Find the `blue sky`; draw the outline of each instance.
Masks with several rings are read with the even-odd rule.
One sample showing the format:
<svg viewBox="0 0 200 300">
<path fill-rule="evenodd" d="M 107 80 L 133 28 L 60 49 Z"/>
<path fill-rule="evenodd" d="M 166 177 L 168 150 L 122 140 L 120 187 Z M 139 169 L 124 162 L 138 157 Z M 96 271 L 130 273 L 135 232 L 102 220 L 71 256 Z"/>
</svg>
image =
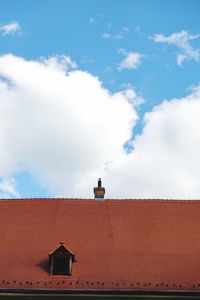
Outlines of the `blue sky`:
<svg viewBox="0 0 200 300">
<path fill-rule="evenodd" d="M 38 125 L 39 130 L 48 127 L 52 120 L 57 129 L 55 138 L 51 138 L 47 150 L 38 137 L 38 145 L 47 152 L 52 143 L 66 150 L 66 156 L 63 155 L 64 162 L 59 160 L 53 151 L 47 154 L 49 161 L 45 166 L 39 162 L 41 153 L 33 149 L 33 156 L 22 162 L 20 156 L 27 154 L 23 143 L 13 163 L 13 154 L 8 157 L 0 156 L 0 160 L 7 162 L 0 170 L 2 197 L 18 197 L 79 196 L 92 197 L 91 189 L 99 176 L 103 176 L 106 185 L 111 186 L 109 197 L 180 197 L 197 197 L 200 190 L 198 183 L 199 170 L 193 170 L 193 162 L 182 169 L 180 162 L 176 158 L 178 152 L 180 157 L 185 151 L 184 145 L 187 139 L 183 142 L 176 138 L 176 148 L 171 140 L 176 129 L 169 130 L 171 119 L 158 123 L 159 133 L 152 130 L 156 113 L 164 121 L 168 110 L 175 114 L 173 119 L 179 118 L 182 111 L 179 102 L 187 103 L 189 111 L 193 104 L 187 102 L 192 96 L 198 103 L 198 96 L 193 92 L 199 89 L 199 78 L 200 20 L 199 16 L 200 4 L 198 0 L 89 0 L 17 0 L 1 0 L 0 5 L 0 55 L 2 59 L 2 67 L 0 64 L 0 80 L 8 85 L 5 99 L 2 91 L 2 109 L 12 92 L 18 101 L 20 95 L 34 95 L 31 104 L 33 111 L 45 106 L 39 102 L 42 86 L 35 85 L 32 90 L 26 80 L 20 81 L 22 77 L 30 76 L 30 80 L 37 81 L 37 77 L 32 76 L 32 66 L 23 73 L 25 62 L 37 62 L 41 66 L 51 66 L 44 61 L 52 57 L 56 58 L 55 69 L 64 64 L 70 77 L 77 69 L 80 73 L 80 79 L 76 79 L 77 90 L 82 89 L 81 77 L 88 73 L 91 78 L 91 89 L 95 89 L 92 82 L 96 77 L 102 88 L 96 92 L 106 92 L 111 96 L 120 93 L 123 100 L 132 105 L 132 118 L 124 104 L 122 108 L 123 120 L 127 120 L 124 131 L 124 136 L 119 137 L 119 152 L 115 153 L 105 148 L 100 149 L 101 163 L 97 164 L 98 152 L 91 166 L 78 172 L 76 168 L 70 167 L 70 173 L 59 171 L 63 165 L 68 169 L 68 162 L 74 160 L 75 165 L 77 160 L 76 155 L 82 157 L 82 161 L 86 162 L 80 141 L 80 133 L 75 125 L 72 129 L 73 141 L 67 139 L 70 133 L 64 132 L 60 141 L 56 138 L 62 130 L 57 125 L 57 116 L 50 112 L 51 121 L 44 118 L 45 122 Z M 147 157 L 142 154 L 144 150 L 151 154 L 151 148 L 158 144 L 160 149 L 173 161 L 173 172 L 182 178 L 179 182 L 165 183 L 172 181 L 170 170 L 166 170 L 166 178 L 158 178 L 144 168 L 144 163 L 151 171 L 155 166 L 150 164 L 156 159 L 157 155 Z M 2 128 L 8 121 L 13 130 L 11 136 L 21 137 L 20 117 L 13 121 L 10 110 L 6 110 L 5 119 Z M 121 127 L 117 120 L 118 116 L 112 116 L 113 106 L 109 118 L 102 121 L 113 122 L 113 132 L 107 141 L 111 140 L 113 135 L 117 135 Z M 91 122 L 90 126 L 97 129 L 97 134 L 103 144 L 106 126 L 101 127 L 101 119 L 96 123 Z M 184 118 L 177 120 L 177 136 L 184 136 L 185 131 Z M 195 132 L 190 125 L 195 116 L 185 114 L 185 122 L 189 124 L 187 128 L 188 136 L 191 137 L 190 131 Z M 36 143 L 34 129 L 27 124 L 27 133 L 30 137 L 30 145 Z M 69 143 L 80 146 L 79 153 L 72 155 L 67 152 Z M 166 159 L 164 155 L 155 167 L 158 174 L 162 174 Z M 86 126 L 87 136 L 91 129 L 85 125 L 82 112 L 74 112 L 74 119 L 81 115 L 80 127 Z M 2 142 L 6 154 L 15 145 L 8 141 L 5 145 L 2 137 Z M 85 105 L 86 119 L 96 112 Z M 19 110 L 15 111 L 16 116 L 20 109 L 27 116 L 26 104 L 19 104 Z M 182 194 L 181 185 L 193 181 L 188 188 Z M 88 150 L 91 146 L 95 130 L 88 140 Z M 198 144 L 199 138 L 198 132 L 193 138 L 194 145 Z M 48 168 L 54 160 L 58 168 L 54 173 L 54 168 Z M 187 161 L 187 157 L 195 154 L 186 152 L 182 159 Z M 172 192 L 162 192 L 168 185 L 172 187 Z M 58 99 L 53 109 L 62 108 Z M 97 111 L 102 102 L 95 99 Z M 48 111 L 48 96 L 46 92 L 45 97 Z M 14 133 L 15 123 L 17 122 L 18 131 Z M 143 161 L 136 161 L 137 156 L 142 157 Z M 107 103 L 99 112 L 104 113 Z M 134 180 L 138 188 L 137 193 L 134 188 Z M 2 130 L 2 136 L 10 131 Z M 138 171 L 133 175 L 130 171 L 134 169 Z M 63 56 L 68 57 L 68 61 L 63 61 Z M 22 69 L 18 58 L 22 58 Z M 33 122 L 37 122 L 37 117 L 33 116 Z M 119 181 L 120 176 L 128 179 Z M 16 105 L 11 102 L 12 111 Z M 66 112 L 70 110 L 69 106 L 65 106 Z M 50 133 L 44 130 L 45 137 Z M 83 95 L 82 104 L 86 100 Z M 63 138 L 67 143 L 63 146 Z M 20 141 L 17 137 L 16 146 Z M 158 193 L 157 185 L 161 186 Z M 120 152 L 125 148 L 125 154 Z M 130 183 L 127 188 L 125 182 Z M 8 58 L 7 53 L 13 56 Z M 136 175 L 141 172 L 140 178 Z M 46 82 L 48 90 L 48 77 Z M 194 127 L 197 131 L 198 124 Z M 45 140 L 41 134 L 41 140 Z M 68 126 L 67 122 L 62 124 Z"/>
</svg>

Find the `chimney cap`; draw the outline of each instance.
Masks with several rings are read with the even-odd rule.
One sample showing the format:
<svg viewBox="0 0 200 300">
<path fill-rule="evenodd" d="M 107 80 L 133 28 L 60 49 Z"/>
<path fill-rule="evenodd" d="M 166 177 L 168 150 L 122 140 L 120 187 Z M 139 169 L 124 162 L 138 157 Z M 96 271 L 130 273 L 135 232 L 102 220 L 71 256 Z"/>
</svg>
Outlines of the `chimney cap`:
<svg viewBox="0 0 200 300">
<path fill-rule="evenodd" d="M 98 180 L 98 187 L 101 187 L 102 186 L 102 182 L 100 177 Z"/>
</svg>

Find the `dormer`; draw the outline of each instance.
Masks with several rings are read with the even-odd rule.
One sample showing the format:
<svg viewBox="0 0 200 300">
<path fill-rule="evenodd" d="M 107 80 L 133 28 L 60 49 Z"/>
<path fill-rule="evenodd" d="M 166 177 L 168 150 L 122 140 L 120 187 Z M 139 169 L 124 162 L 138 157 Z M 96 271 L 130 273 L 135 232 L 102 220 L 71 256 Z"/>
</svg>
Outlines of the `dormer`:
<svg viewBox="0 0 200 300">
<path fill-rule="evenodd" d="M 58 275 L 63 276 L 61 275 L 66 275 L 70 276 L 72 273 L 72 264 L 75 260 L 75 256 L 74 255 L 70 250 L 65 247 L 63 242 L 61 242 L 59 246 L 53 251 L 49 253 L 50 271 L 50 275 Z"/>
</svg>

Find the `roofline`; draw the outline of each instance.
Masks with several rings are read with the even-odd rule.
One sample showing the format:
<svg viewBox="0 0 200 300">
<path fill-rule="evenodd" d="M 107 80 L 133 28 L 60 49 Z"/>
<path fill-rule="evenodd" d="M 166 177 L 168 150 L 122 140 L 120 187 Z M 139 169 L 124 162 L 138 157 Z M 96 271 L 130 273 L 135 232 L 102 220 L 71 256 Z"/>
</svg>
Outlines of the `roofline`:
<svg viewBox="0 0 200 300">
<path fill-rule="evenodd" d="M 170 203 L 174 202 L 189 203 L 200 203 L 200 199 L 176 199 L 162 198 L 164 199 L 156 198 L 116 198 L 114 199 L 110 198 L 104 199 L 106 198 L 97 201 L 96 199 L 92 198 L 60 198 L 54 197 L 56 198 L 51 197 L 47 198 L 48 197 L 42 198 L 43 197 L 39 198 L 0 198 L 0 201 L 6 202 L 10 202 L 29 201 L 51 201 L 57 200 L 57 201 L 80 202 L 90 202 L 95 203 L 116 202 L 137 202 L 135 203 L 143 202 L 150 203 L 154 202 L 161 203 Z"/>
</svg>

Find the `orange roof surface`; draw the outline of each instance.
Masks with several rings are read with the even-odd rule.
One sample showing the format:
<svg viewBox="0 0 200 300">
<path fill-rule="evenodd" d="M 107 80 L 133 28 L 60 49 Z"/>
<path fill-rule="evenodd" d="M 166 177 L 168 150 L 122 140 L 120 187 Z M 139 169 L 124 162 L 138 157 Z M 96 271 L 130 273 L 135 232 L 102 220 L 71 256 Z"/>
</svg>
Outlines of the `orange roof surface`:
<svg viewBox="0 0 200 300">
<path fill-rule="evenodd" d="M 200 201 L 152 200 L 103 200 L 99 201 L 91 200 L 69 199 L 24 199 L 20 200 L 0 200 L 0 289 L 85 289 L 144 290 L 200 290 Z M 48 254 L 58 246 L 61 240 L 74 254 L 76 259 L 72 267 L 72 276 L 49 276 Z"/>
</svg>

